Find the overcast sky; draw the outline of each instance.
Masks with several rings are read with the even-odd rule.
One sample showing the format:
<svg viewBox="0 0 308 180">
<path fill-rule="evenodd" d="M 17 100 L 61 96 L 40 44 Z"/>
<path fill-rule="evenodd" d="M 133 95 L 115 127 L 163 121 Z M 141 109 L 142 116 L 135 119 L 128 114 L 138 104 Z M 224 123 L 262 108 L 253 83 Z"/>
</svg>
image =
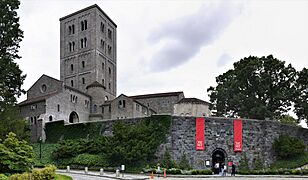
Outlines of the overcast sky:
<svg viewBox="0 0 308 180">
<path fill-rule="evenodd" d="M 194 97 L 209 101 L 207 90 L 210 86 L 216 86 L 215 77 L 233 67 L 233 63 L 248 55 L 265 56 L 272 54 L 277 58 L 291 64 L 298 70 L 308 66 L 308 1 L 303 0 L 241 1 L 207 1 L 197 0 L 193 1 L 175 0 L 156 1 L 137 0 L 133 1 L 119 0 L 108 1 L 102 0 L 21 0 L 21 5 L 18 12 L 20 17 L 21 28 L 24 32 L 24 38 L 21 44 L 20 54 L 23 58 L 17 61 L 21 69 L 27 76 L 23 88 L 27 91 L 35 81 L 44 74 L 60 79 L 60 29 L 59 18 L 91 5 L 98 4 L 117 25 L 117 70 L 118 84 L 117 95 L 122 93 L 129 95 L 177 91 L 184 91 L 185 97 Z M 18 100 L 24 100 L 25 96 Z"/>
</svg>

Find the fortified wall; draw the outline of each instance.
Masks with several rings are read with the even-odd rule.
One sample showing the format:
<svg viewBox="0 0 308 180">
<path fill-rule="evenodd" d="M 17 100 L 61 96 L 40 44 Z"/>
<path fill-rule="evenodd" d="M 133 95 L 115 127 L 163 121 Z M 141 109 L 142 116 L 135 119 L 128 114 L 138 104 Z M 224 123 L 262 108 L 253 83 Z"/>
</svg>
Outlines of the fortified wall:
<svg viewBox="0 0 308 180">
<path fill-rule="evenodd" d="M 212 168 L 214 161 L 217 162 L 217 158 L 222 162 L 227 163 L 231 161 L 237 163 L 246 155 L 249 165 L 253 167 L 254 162 L 260 157 L 265 166 L 269 166 L 275 158 L 272 148 L 272 144 L 275 138 L 278 138 L 280 134 L 285 134 L 302 139 L 308 147 L 308 129 L 281 124 L 282 123 L 266 120 L 258 120 L 242 119 L 242 152 L 234 152 L 234 131 L 233 123 L 234 119 L 228 118 L 204 117 L 204 150 L 196 150 L 196 117 L 167 116 L 171 118 L 171 125 L 168 133 L 166 137 L 166 142 L 158 147 L 157 156 L 161 159 L 167 148 L 175 160 L 179 162 L 184 153 L 194 169 L 203 169 Z M 112 120 L 64 125 L 64 121 L 59 121 L 46 123 L 46 130 L 47 142 L 55 142 L 62 139 L 81 138 L 91 138 L 97 136 L 111 136 L 113 124 L 119 121 L 130 124 L 136 124 L 144 118 L 136 118 L 130 119 Z"/>
</svg>

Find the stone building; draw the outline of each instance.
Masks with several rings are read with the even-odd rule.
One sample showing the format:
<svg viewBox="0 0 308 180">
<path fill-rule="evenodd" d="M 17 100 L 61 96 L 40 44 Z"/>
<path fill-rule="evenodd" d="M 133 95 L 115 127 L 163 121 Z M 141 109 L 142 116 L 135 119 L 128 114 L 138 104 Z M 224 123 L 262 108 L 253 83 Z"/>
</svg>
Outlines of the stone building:
<svg viewBox="0 0 308 180">
<path fill-rule="evenodd" d="M 73 123 L 95 121 L 100 121 L 110 119 L 122 119 L 149 116 L 153 114 L 166 114 L 170 115 L 174 114 L 174 105 L 184 98 L 184 92 L 173 92 L 128 96 L 121 94 L 117 98 L 117 26 L 113 21 L 99 6 L 95 4 L 68 15 L 64 17 L 60 18 L 60 80 L 44 75 L 41 76 L 27 92 L 27 99 L 19 104 L 21 115 L 30 121 L 32 132 L 32 141 L 36 141 L 40 137 L 45 138 L 44 127 L 46 122 L 62 120 L 67 123 Z"/>
<path fill-rule="evenodd" d="M 200 117 L 204 116 L 209 117 L 211 114 L 209 107 L 209 103 L 205 101 L 195 98 L 183 98 L 174 105 L 174 110 L 173 114 L 176 116 L 191 116 Z"/>
</svg>

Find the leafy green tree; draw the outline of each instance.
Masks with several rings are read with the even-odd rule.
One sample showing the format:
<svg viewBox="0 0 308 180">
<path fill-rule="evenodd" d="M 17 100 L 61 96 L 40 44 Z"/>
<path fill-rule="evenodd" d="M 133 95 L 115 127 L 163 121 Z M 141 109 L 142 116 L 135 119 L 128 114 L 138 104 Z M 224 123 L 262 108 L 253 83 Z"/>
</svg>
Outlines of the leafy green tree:
<svg viewBox="0 0 308 180">
<path fill-rule="evenodd" d="M 280 159 L 285 159 L 297 157 L 303 154 L 304 154 L 306 146 L 303 141 L 299 139 L 294 137 L 290 137 L 289 135 L 285 134 L 280 136 L 278 137 L 280 138 L 275 139 L 273 145 L 272 145 L 275 152 Z"/>
<path fill-rule="evenodd" d="M 25 77 L 19 67 L 14 61 L 14 59 L 19 59 L 20 57 L 18 54 L 19 43 L 20 43 L 23 37 L 23 32 L 20 28 L 19 22 L 19 18 L 16 11 L 19 7 L 20 3 L 19 0 L 0 0 L 0 45 L 0 80 L 0 110 L 2 110 L 6 104 L 14 104 L 16 101 L 16 96 L 19 97 L 23 91 L 21 86 Z"/>
<path fill-rule="evenodd" d="M 294 97 L 294 104 L 295 112 L 300 120 L 303 119 L 305 119 L 307 123 L 308 121 L 308 69 L 304 68 L 303 70 L 298 73 L 298 78 L 296 82 L 296 85 L 297 93 Z"/>
<path fill-rule="evenodd" d="M 26 141 L 22 140 L 18 140 L 15 134 L 13 133 L 9 133 L 6 139 L 1 143 L 0 144 L 0 173 L 15 173 L 29 171 L 34 161 L 33 160 L 33 150 L 32 148 Z"/>
<path fill-rule="evenodd" d="M 280 117 L 279 120 L 280 122 L 286 124 L 294 126 L 298 126 L 298 120 L 289 115 L 284 115 Z"/>
<path fill-rule="evenodd" d="M 7 105 L 5 109 L 4 108 L 2 112 L 0 112 L 0 139 L 4 139 L 9 132 L 12 132 L 16 134 L 20 139 L 29 140 L 30 138 L 30 129 L 29 125 L 26 120 L 25 120 L 21 117 L 17 107 L 16 106 L 8 105 Z"/>
<path fill-rule="evenodd" d="M 211 109 L 216 110 L 216 116 L 237 117 L 259 119 L 272 118 L 279 116 L 287 112 L 290 108 L 295 89 L 294 84 L 297 72 L 291 65 L 285 66 L 285 62 L 277 59 L 270 55 L 266 57 L 264 56 L 260 58 L 255 56 L 250 56 L 234 63 L 234 69 L 229 70 L 216 78 L 217 86 L 208 88 L 208 92 L 212 103 Z"/>
</svg>

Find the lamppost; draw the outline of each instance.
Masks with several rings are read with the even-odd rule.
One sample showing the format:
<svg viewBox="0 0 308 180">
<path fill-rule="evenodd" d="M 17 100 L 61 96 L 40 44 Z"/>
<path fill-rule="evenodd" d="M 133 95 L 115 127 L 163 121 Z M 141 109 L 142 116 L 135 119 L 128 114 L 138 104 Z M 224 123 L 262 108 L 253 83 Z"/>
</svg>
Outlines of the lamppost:
<svg viewBox="0 0 308 180">
<path fill-rule="evenodd" d="M 40 161 L 41 159 L 41 149 L 42 137 L 40 135 L 39 139 L 40 149 Z"/>
</svg>

